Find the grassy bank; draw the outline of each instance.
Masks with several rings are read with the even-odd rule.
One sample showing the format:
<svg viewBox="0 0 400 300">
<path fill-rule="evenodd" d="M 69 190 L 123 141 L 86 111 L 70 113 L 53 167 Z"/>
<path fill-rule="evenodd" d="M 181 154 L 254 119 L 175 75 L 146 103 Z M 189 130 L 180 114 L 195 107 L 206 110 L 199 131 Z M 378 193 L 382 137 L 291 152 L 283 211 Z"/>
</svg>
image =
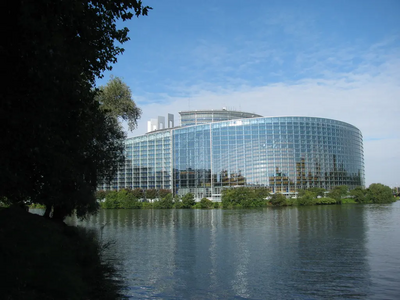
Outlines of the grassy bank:
<svg viewBox="0 0 400 300">
<path fill-rule="evenodd" d="M 81 229 L 53 222 L 15 207 L 0 209 L 0 260 L 1 272 L 0 289 L 2 299 L 118 299 L 117 288 L 115 283 L 105 277 L 113 270 L 100 263 L 100 246 L 93 233 L 87 232 Z"/>
</svg>

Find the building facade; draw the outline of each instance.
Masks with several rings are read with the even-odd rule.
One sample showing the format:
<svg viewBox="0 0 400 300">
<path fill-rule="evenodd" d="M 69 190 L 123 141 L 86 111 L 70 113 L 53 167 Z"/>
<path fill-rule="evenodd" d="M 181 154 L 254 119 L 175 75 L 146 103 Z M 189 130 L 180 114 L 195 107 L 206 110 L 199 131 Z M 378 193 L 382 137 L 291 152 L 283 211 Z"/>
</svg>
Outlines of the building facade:
<svg viewBox="0 0 400 300">
<path fill-rule="evenodd" d="M 300 189 L 312 187 L 319 187 L 329 190 L 335 186 L 346 185 L 350 188 L 364 185 L 364 171 L 363 138 L 359 129 L 345 122 L 324 118 L 291 116 L 285 117 L 263 117 L 248 113 L 222 110 L 218 111 L 202 111 L 203 117 L 193 125 L 191 120 L 199 120 L 198 111 L 180 113 L 182 126 L 149 132 L 144 135 L 127 139 L 125 165 L 111 184 L 98 187 L 106 190 L 126 188 L 157 189 L 170 189 L 175 194 L 193 193 L 198 200 L 204 197 L 214 200 L 219 200 L 222 189 L 242 186 L 259 187 L 268 187 L 273 193 L 294 194 Z M 219 120 L 225 117 L 231 118 L 223 121 Z"/>
</svg>

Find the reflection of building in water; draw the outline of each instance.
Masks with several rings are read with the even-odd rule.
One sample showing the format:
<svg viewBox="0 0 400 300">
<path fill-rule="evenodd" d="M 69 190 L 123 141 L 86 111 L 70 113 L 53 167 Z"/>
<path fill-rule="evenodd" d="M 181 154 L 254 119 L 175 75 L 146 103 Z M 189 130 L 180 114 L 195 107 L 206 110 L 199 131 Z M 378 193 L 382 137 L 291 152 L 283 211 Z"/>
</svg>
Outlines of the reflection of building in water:
<svg viewBox="0 0 400 300">
<path fill-rule="evenodd" d="M 168 123 L 166 127 L 164 118 L 158 118 L 158 124 L 154 119 L 149 126 L 149 132 L 144 135 L 127 139 L 125 143 L 126 158 L 125 165 L 111 184 L 98 187 L 104 189 L 141 188 L 171 189 L 175 194 L 195 193 L 196 198 L 207 197 L 217 200 L 223 188 L 242 186 L 267 187 L 273 192 L 289 194 L 308 187 L 321 187 L 328 190 L 337 185 L 347 185 L 351 188 L 364 185 L 364 166 L 362 133 L 355 127 L 343 122 L 329 119 L 308 117 L 264 117 L 254 114 L 223 109 L 219 110 L 181 112 L 181 127 L 174 127 L 173 115 L 168 115 Z"/>
</svg>

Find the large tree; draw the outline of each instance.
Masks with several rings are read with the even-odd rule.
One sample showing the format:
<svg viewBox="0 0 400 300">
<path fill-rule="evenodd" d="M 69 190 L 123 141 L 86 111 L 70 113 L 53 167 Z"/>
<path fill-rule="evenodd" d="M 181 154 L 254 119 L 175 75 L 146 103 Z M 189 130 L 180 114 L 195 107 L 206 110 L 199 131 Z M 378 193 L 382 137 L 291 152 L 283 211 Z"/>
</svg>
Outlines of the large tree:
<svg viewBox="0 0 400 300">
<path fill-rule="evenodd" d="M 131 131 L 135 129 L 137 125 L 137 121 L 141 115 L 141 109 L 137 107 L 135 103 L 132 99 L 131 89 L 118 77 L 112 77 L 109 81 L 105 86 L 101 86 L 98 94 L 96 98 L 101 105 L 101 107 L 105 112 L 113 117 L 117 120 L 120 118 L 123 120 L 128 122 L 128 126 Z"/>
<path fill-rule="evenodd" d="M 0 141 L 1 154 L 0 159 L 0 196 L 4 196 L 13 202 L 30 200 L 54 207 L 54 217 L 61 220 L 75 209 L 81 216 L 96 209 L 93 194 L 99 180 L 112 177 L 122 160 L 123 142 L 124 134 L 116 127 L 115 119 L 100 108 L 100 104 L 96 98 L 95 79 L 100 76 L 104 70 L 109 69 L 123 49 L 115 44 L 127 41 L 128 28 L 117 29 L 116 24 L 117 19 L 126 20 L 138 15 L 146 15 L 149 7 L 145 7 L 137 0 L 117 1 L 108 0 L 98 1 L 84 1 L 16 0 L 6 13 L 11 21 L 13 36 L 0 50 L 3 58 L 8 64 L 7 77 L 3 88 L 0 118 L 4 124 Z"/>
<path fill-rule="evenodd" d="M 368 202 L 380 204 L 395 202 L 395 198 L 393 196 L 391 188 L 385 185 L 378 183 L 373 183 L 367 188 L 366 193 L 366 198 Z"/>
</svg>

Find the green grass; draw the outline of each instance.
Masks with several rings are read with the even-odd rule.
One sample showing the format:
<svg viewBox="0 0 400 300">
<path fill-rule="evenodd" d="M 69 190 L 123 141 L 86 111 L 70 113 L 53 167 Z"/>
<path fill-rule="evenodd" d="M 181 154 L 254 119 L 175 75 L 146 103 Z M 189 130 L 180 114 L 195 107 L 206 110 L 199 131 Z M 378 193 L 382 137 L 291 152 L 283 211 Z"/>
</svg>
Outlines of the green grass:
<svg viewBox="0 0 400 300">
<path fill-rule="evenodd" d="M 0 210 L 0 259 L 1 273 L 0 288 L 2 299 L 116 299 L 118 295 L 118 286 L 104 275 L 108 272 L 112 272 L 112 268 L 102 265 L 100 259 L 100 245 L 96 240 L 94 234 L 81 229 L 60 224 L 29 213 L 19 208 L 12 207 Z"/>
</svg>

